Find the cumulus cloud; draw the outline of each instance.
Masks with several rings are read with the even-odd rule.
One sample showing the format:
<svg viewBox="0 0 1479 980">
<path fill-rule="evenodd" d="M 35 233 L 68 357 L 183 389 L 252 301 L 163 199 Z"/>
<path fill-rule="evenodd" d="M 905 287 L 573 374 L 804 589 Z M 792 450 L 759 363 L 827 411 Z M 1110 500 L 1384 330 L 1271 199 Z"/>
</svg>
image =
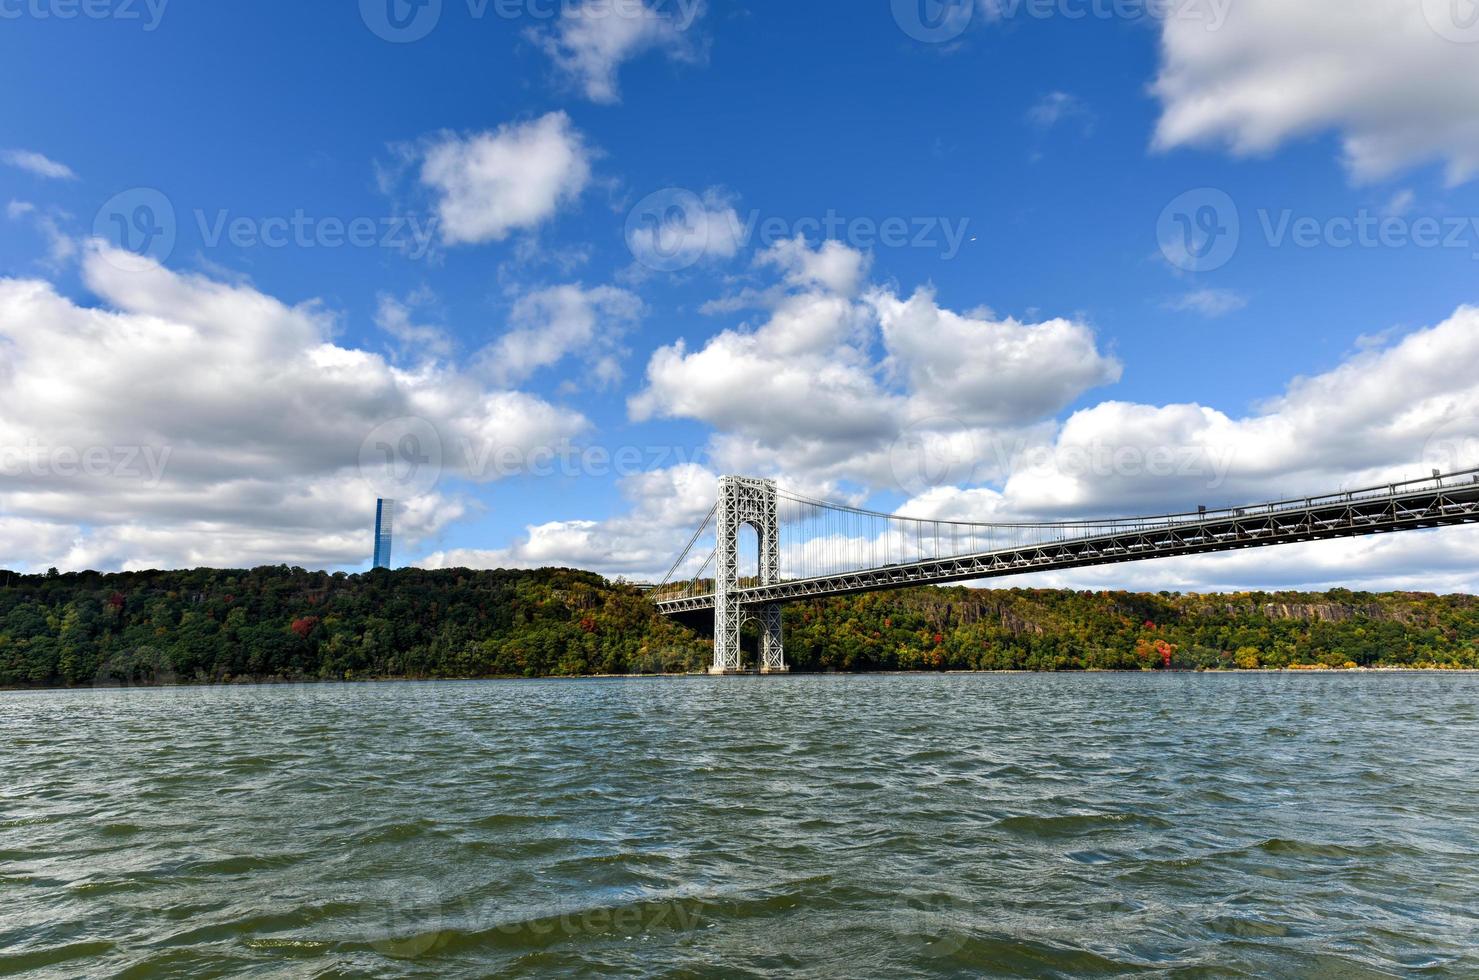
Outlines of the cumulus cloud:
<svg viewBox="0 0 1479 980">
<path fill-rule="evenodd" d="M 414 318 L 414 308 L 429 302 L 431 297 L 425 293 L 414 294 L 404 300 L 383 292 L 378 297 L 374 323 L 397 340 L 403 356 L 413 360 L 446 358 L 452 353 L 453 345 L 451 339 L 443 328 L 433 325 L 417 323 Z"/>
<path fill-rule="evenodd" d="M 1062 410 L 1089 388 L 1118 380 L 1120 364 L 1098 351 L 1088 326 L 1063 319 L 1036 323 L 960 314 L 941 308 L 928 288 L 903 299 L 885 287 L 862 291 L 867 257 L 834 241 L 814 248 L 799 240 L 781 243 L 758 258 L 759 265 L 780 270 L 783 288 L 751 296 L 767 304 L 765 323 L 722 331 L 695 350 L 683 341 L 658 349 L 648 363 L 646 387 L 628 402 L 633 419 L 688 418 L 704 422 L 717 430 L 711 447 L 720 465 L 740 471 L 782 472 L 817 484 L 850 479 L 878 489 L 897 484 L 890 457 L 905 436 L 963 429 L 983 438 L 1034 427 L 1046 416 Z"/>
<path fill-rule="evenodd" d="M 1157 148 L 1221 142 L 1240 154 L 1265 154 L 1291 138 L 1330 131 L 1339 133 L 1349 169 L 1359 181 L 1384 177 L 1406 166 L 1432 161 L 1444 163 L 1451 183 L 1466 181 L 1479 169 L 1479 80 L 1473 43 L 1460 43 L 1468 32 L 1459 19 L 1460 5 L 1446 0 L 1374 0 L 1353 4 L 1338 0 L 1242 0 L 1227 6 L 1225 23 L 1211 31 L 1202 18 L 1166 17 L 1162 30 L 1160 71 L 1153 88 L 1164 108 L 1154 137 Z"/>
<path fill-rule="evenodd" d="M 923 289 L 907 299 L 873 288 L 853 302 L 802 276 L 759 326 L 724 330 L 695 351 L 680 343 L 658 350 L 648 368 L 648 387 L 631 402 L 633 416 L 669 415 L 701 420 L 714 428 L 712 459 L 679 522 L 646 528 L 658 538 L 650 553 L 673 555 L 712 497 L 712 476 L 721 471 L 777 476 L 793 490 L 855 504 L 872 492 L 911 489 L 899 466 L 899 448 L 922 479 L 895 513 L 927 519 L 1010 522 L 1166 513 L 1358 488 L 1479 466 L 1479 386 L 1470 367 L 1479 361 L 1479 307 L 1462 307 L 1441 323 L 1359 349 L 1330 371 L 1293 380 L 1284 392 L 1240 416 L 1204 405 L 1102 401 L 1056 422 L 1055 414 L 1088 385 L 1117 378 L 1118 365 L 1097 351 L 1086 328 L 1066 320 L 1033 325 L 954 314 Z M 1449 529 L 1434 533 L 1320 543 L 1267 553 L 1207 556 L 1004 580 L 992 584 L 1198 590 L 1347 587 L 1472 591 L 1479 530 Z M 623 519 L 539 526 L 509 554 L 544 559 L 578 540 L 585 554 L 625 547 Z M 955 426 L 900 426 L 900 420 L 948 402 L 956 411 Z M 974 350 L 1002 376 L 993 383 L 969 356 Z M 777 254 L 766 261 L 785 270 L 804 267 Z M 865 488 L 848 499 L 838 480 L 857 481 Z M 917 462 L 932 452 L 942 455 L 943 469 Z M 959 352 L 952 362 L 932 358 L 941 349 Z M 868 357 L 874 340 L 885 351 L 881 360 Z"/>
<path fill-rule="evenodd" d="M 579 355 L 599 388 L 620 380 L 620 339 L 641 317 L 645 308 L 640 298 L 627 290 L 606 286 L 587 289 L 577 283 L 547 288 L 518 298 L 510 314 L 511 329 L 483 351 L 480 359 L 485 372 L 499 384 L 516 384 L 572 355 Z"/>
<path fill-rule="evenodd" d="M 475 568 L 569 566 L 593 570 L 610 577 L 622 576 L 639 581 L 660 581 L 688 541 L 688 537 L 713 505 L 717 474 L 698 463 L 687 462 L 624 478 L 619 487 L 629 509 L 622 515 L 604 520 L 564 519 L 527 526 L 521 538 L 505 549 L 451 549 L 432 553 L 421 563 L 426 567 L 466 567 Z M 691 561 L 685 570 L 692 575 L 696 570 Z"/>
<path fill-rule="evenodd" d="M 1457 526 L 1436 531 L 1331 540 L 1296 545 L 1087 568 L 1043 574 L 1002 577 L 982 584 L 998 588 L 1064 588 L 1094 590 L 1213 592 L 1274 590 L 1321 591 L 1337 587 L 1368 591 L 1420 591 L 1441 593 L 1479 593 L 1479 576 L 1475 560 L 1479 553 L 1479 527 Z"/>
<path fill-rule="evenodd" d="M 849 297 L 855 295 L 871 262 L 870 256 L 836 241 L 830 240 L 813 249 L 802 236 L 783 241 L 757 256 L 757 265 L 777 267 L 785 273 L 785 281 L 790 285 L 804 288 L 820 287 L 840 296 Z"/>
<path fill-rule="evenodd" d="M 1232 505 L 1360 487 L 1479 466 L 1479 385 L 1468 368 L 1479 358 L 1479 308 L 1462 307 L 1440 324 L 1413 332 L 1387 345 L 1357 352 L 1329 372 L 1294 380 L 1282 394 L 1240 417 L 1201 404 L 1146 404 L 1107 400 L 1069 415 L 1049 442 L 1024 442 L 1009 450 L 1005 464 L 1008 475 L 991 513 L 1026 519 L 1151 514 L 1208 506 Z M 964 516 L 954 497 L 971 497 L 976 490 L 940 487 L 907 505 L 926 509 L 926 516 Z"/>
<path fill-rule="evenodd" d="M 588 426 L 583 416 L 518 391 L 490 387 L 465 372 L 432 362 L 403 370 L 374 353 L 336 344 L 337 318 L 316 303 L 289 305 L 248 286 L 177 273 L 94 241 L 82 253 L 83 280 L 101 303 L 81 306 L 40 280 L 0 279 L 0 468 L 5 472 L 0 507 L 12 523 L 0 551 L 0 565 L 139 568 L 201 563 L 236 565 L 267 561 L 354 565 L 364 559 L 367 518 L 386 478 L 376 439 L 432 477 L 412 482 L 405 467 L 390 476 L 406 480 L 397 530 L 412 541 L 433 534 L 463 513 L 467 505 L 443 478 L 482 480 L 509 472 L 478 469 L 478 446 L 510 447 L 516 458 L 575 437 Z M 407 445 L 398 420 L 415 418 L 428 437 Z"/>
<path fill-rule="evenodd" d="M 870 298 L 881 326 L 884 345 L 890 355 L 886 365 L 906 381 L 911 394 L 911 411 L 915 416 L 952 415 L 966 422 L 1012 427 L 1055 414 L 1089 389 L 1120 380 L 1120 363 L 1099 352 L 1093 330 L 1081 323 L 1060 318 L 1027 325 L 1011 317 L 1000 319 L 964 316 L 939 306 L 931 289 L 921 289 L 906 301 L 884 291 Z"/>
<path fill-rule="evenodd" d="M 507 124 L 493 131 L 463 136 L 445 133 L 426 148 L 420 174 L 421 182 L 437 195 L 436 208 L 442 239 L 450 245 L 501 241 L 514 231 L 533 229 L 552 218 L 560 208 L 576 200 L 590 183 L 592 150 L 564 112 L 554 112 L 528 122 Z"/>
<path fill-rule="evenodd" d="M 687 33 L 704 9 L 701 0 L 677 0 L 671 4 L 658 0 L 650 4 L 641 0 L 588 0 L 568 7 L 553 29 L 543 32 L 536 31 L 529 33 L 562 72 L 575 81 L 590 100 L 601 103 L 619 102 L 617 74 L 622 64 L 651 50 L 662 50 L 676 60 L 694 60 L 697 49 Z"/>
<path fill-rule="evenodd" d="M 0 154 L 0 159 L 9 165 L 47 179 L 75 180 L 77 176 L 69 166 L 53 160 L 40 153 L 26 150 L 8 150 Z"/>
<path fill-rule="evenodd" d="M 47 256 L 42 265 L 54 270 L 58 269 L 74 257 L 77 251 L 77 241 L 62 230 L 62 223 L 71 217 L 67 213 L 56 209 L 41 210 L 29 202 L 13 200 L 7 204 L 6 212 L 9 219 L 18 222 L 29 221 L 47 244 Z"/>
<path fill-rule="evenodd" d="M 746 236 L 746 229 L 731 200 L 717 189 L 709 189 L 702 195 L 676 188 L 668 188 L 649 195 L 636 205 L 627 224 L 626 237 L 628 248 L 640 265 L 656 271 L 676 271 L 688 268 L 702 261 L 716 261 L 731 258 L 739 252 Z"/>
</svg>

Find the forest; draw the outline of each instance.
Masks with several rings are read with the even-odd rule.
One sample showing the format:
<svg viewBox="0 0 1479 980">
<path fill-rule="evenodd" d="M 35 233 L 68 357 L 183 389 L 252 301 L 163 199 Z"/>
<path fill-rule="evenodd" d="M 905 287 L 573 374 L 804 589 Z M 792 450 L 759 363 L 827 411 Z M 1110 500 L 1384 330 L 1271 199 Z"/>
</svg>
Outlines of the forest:
<svg viewBox="0 0 1479 980">
<path fill-rule="evenodd" d="M 709 639 L 658 615 L 639 589 L 579 570 L 375 570 L 357 575 L 276 566 L 253 569 L 23 575 L 0 571 L 0 687 L 69 687 L 395 678 L 475 678 L 690 672 L 704 669 L 709 656 Z M 1479 598 L 1411 593 L 1247 593 L 1204 595 L 952 587 L 910 589 L 798 603 L 785 608 L 786 657 L 795 671 L 1120 670 L 1401 667 L 1479 668 Z"/>
</svg>

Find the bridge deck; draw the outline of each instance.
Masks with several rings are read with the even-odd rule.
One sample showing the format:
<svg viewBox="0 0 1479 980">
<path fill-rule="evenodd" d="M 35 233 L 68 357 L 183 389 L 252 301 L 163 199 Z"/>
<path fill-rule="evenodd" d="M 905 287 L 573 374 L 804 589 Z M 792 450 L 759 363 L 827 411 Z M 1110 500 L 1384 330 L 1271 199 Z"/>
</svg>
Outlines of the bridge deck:
<svg viewBox="0 0 1479 980">
<path fill-rule="evenodd" d="M 1053 542 L 839 573 L 740 589 L 742 604 L 791 602 L 813 597 L 857 593 L 909 586 L 946 583 L 1061 569 L 1479 522 L 1479 475 L 1465 475 L 1395 484 L 1388 487 L 1222 510 L 1212 513 L 1120 522 L 1111 531 L 1064 537 Z M 671 616 L 714 608 L 713 594 L 657 599 L 658 611 Z"/>
</svg>

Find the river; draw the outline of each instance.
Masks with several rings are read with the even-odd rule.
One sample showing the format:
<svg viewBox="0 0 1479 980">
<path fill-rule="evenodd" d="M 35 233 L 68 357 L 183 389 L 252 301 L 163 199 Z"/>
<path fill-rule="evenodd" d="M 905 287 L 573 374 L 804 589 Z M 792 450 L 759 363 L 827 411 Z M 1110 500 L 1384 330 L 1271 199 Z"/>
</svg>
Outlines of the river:
<svg viewBox="0 0 1479 980">
<path fill-rule="evenodd" d="M 1035 975 L 1474 975 L 1479 972 L 1479 676 L 1358 675 L 968 675 L 517 681 L 0 693 L 0 973 L 66 977 L 84 975 L 430 976 L 663 974 L 696 977 Z"/>
</svg>

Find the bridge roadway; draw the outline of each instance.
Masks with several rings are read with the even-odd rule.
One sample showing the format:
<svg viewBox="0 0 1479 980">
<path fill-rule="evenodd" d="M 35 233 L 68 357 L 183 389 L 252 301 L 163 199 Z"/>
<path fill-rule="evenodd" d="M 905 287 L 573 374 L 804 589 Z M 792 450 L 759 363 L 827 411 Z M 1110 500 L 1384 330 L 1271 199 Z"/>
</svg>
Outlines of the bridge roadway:
<svg viewBox="0 0 1479 980">
<path fill-rule="evenodd" d="M 785 603 L 809 598 L 980 579 L 1032 572 L 1179 556 L 1479 522 L 1479 470 L 1365 489 L 1221 510 L 1143 519 L 1129 518 L 1061 526 L 1067 533 L 1079 527 L 1084 534 L 1065 533 L 1060 540 L 959 556 L 937 558 L 740 588 L 738 594 L 742 604 Z M 714 609 L 713 593 L 655 600 L 659 613 L 683 615 Z"/>
</svg>

